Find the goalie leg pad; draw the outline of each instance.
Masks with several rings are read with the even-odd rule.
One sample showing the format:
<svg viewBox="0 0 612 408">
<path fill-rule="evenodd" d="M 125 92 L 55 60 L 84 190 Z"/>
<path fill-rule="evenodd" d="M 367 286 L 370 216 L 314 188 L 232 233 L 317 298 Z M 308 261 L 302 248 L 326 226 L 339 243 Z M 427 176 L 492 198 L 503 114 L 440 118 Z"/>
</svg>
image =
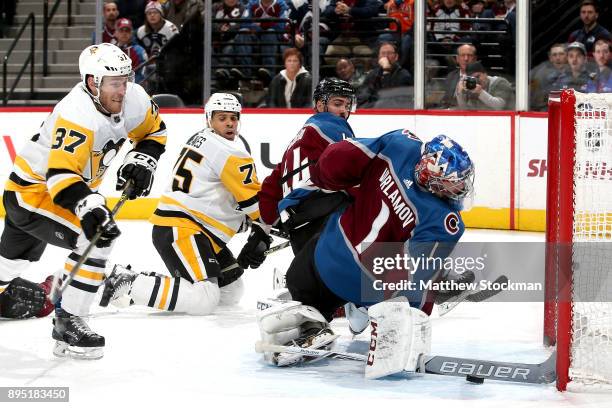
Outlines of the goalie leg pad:
<svg viewBox="0 0 612 408">
<path fill-rule="evenodd" d="M 371 379 L 378 378 L 404 371 L 413 372 L 418 371 L 422 355 L 430 354 L 431 344 L 431 324 L 428 316 L 420 310 L 410 306 L 406 298 L 400 297 L 373 305 L 367 310 L 370 318 L 371 336 L 370 347 L 365 372 L 365 377 Z"/>
<path fill-rule="evenodd" d="M 281 345 L 289 344 L 296 345 L 298 341 L 306 347 L 312 347 L 319 348 L 332 342 L 337 337 L 329 329 L 327 321 L 318 310 L 310 306 L 303 305 L 297 301 L 277 299 L 268 303 L 268 307 L 258 313 L 257 319 L 261 334 L 262 342 L 267 343 Z M 303 360 L 301 355 L 284 355 L 288 353 L 277 353 L 265 352 L 264 360 L 275 365 L 282 366 L 295 364 Z M 329 339 L 330 334 L 335 337 Z M 300 341 L 301 337 L 305 341 Z"/>
<path fill-rule="evenodd" d="M 313 307 L 304 305 L 296 301 L 281 302 L 258 313 L 258 323 L 261 330 L 267 333 L 277 333 L 296 328 L 307 322 L 314 322 L 327 323 L 327 321 L 319 311 Z"/>
</svg>

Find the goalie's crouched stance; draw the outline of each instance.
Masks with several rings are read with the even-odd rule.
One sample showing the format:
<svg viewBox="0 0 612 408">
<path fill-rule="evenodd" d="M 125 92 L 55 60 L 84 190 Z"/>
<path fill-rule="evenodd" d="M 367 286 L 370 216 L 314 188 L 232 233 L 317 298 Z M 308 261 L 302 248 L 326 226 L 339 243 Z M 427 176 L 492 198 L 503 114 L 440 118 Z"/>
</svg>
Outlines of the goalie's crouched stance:
<svg viewBox="0 0 612 408">
<path fill-rule="evenodd" d="M 431 325 L 428 314 L 411 306 L 405 297 L 398 297 L 372 306 L 367 310 L 370 321 L 371 338 L 366 362 L 365 377 L 373 379 L 401 372 L 424 372 L 422 366 L 422 356 L 431 354 Z M 329 349 L 339 336 L 333 333 L 326 319 L 316 308 L 290 300 L 279 300 L 268 308 L 259 312 L 257 319 L 263 344 L 295 346 L 307 349 Z M 264 361 L 280 367 L 294 365 L 309 359 L 316 359 L 320 356 L 308 356 L 309 353 L 273 352 L 264 350 Z"/>
<path fill-rule="evenodd" d="M 372 378 L 404 370 L 415 371 L 420 355 L 428 352 L 430 331 L 427 315 L 431 310 L 431 294 L 419 285 L 401 292 L 388 301 L 389 293 L 379 289 L 375 283 L 379 277 L 368 269 L 371 264 L 368 260 L 380 255 L 375 244 L 402 243 L 407 253 L 417 257 L 424 253 L 433 258 L 446 259 L 465 230 L 459 211 L 465 198 L 471 195 L 473 187 L 474 167 L 469 157 L 460 145 L 441 134 L 425 144 L 407 129 L 399 129 L 377 138 L 344 140 L 327 146 L 310 173 L 314 183 L 321 188 L 334 191 L 348 190 L 358 185 L 351 193 L 353 200 L 348 206 L 331 214 L 320 234 L 316 235 L 297 253 L 286 274 L 287 287 L 292 299 L 317 310 L 316 319 L 311 309 L 298 315 L 319 323 L 319 328 L 324 329 L 323 322 L 330 321 L 336 309 L 346 303 L 369 307 L 368 315 L 372 332 L 369 365 L 374 365 L 366 375 Z M 423 266 L 410 271 L 411 282 L 429 282 L 442 278 L 442 269 Z M 303 321 L 296 318 L 297 339 L 308 333 Z M 319 348 L 316 340 L 297 345 L 302 347 Z M 391 280 L 409 278 L 406 274 L 384 276 Z M 260 326 L 263 334 L 276 333 L 261 322 Z M 272 338 L 277 346 L 285 343 Z"/>
</svg>

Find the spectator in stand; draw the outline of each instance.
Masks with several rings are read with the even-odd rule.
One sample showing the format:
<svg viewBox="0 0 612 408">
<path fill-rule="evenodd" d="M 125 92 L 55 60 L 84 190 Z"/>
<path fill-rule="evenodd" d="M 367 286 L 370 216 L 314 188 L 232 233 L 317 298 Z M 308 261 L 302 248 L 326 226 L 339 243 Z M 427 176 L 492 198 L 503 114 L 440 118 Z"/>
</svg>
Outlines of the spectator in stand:
<svg viewBox="0 0 612 408">
<path fill-rule="evenodd" d="M 16 10 L 16 0 L 3 0 L 0 6 L 0 38 L 3 38 L 8 27 L 12 26 L 14 22 L 14 18 Z"/>
<path fill-rule="evenodd" d="M 435 6 L 431 12 L 431 16 L 440 19 L 453 19 L 470 17 L 467 9 L 463 8 L 459 0 L 442 0 L 441 4 Z M 432 24 L 431 29 L 435 31 L 450 31 L 469 30 L 469 23 L 449 22 L 436 22 Z M 436 41 L 443 42 L 457 41 L 461 40 L 462 35 L 450 33 L 435 33 L 434 36 Z"/>
<path fill-rule="evenodd" d="M 175 24 L 180 30 L 185 23 L 193 18 L 197 18 L 201 22 L 203 21 L 204 13 L 204 3 L 200 0 L 167 0 L 163 6 L 165 18 Z"/>
<path fill-rule="evenodd" d="M 240 0 L 225 0 L 212 4 L 212 16 L 216 19 L 226 19 L 227 21 L 213 23 L 212 30 L 213 46 L 214 52 L 224 56 L 220 57 L 213 57 L 213 66 L 217 66 L 220 64 L 227 66 L 216 69 L 214 76 L 218 83 L 219 89 L 237 89 L 237 82 L 232 80 L 228 66 L 235 64 L 233 59 L 238 55 L 238 51 L 234 45 L 236 37 L 240 28 L 240 24 L 239 20 L 244 13 L 244 7 Z"/>
<path fill-rule="evenodd" d="M 378 66 L 371 70 L 367 75 L 363 85 L 358 92 L 357 98 L 358 106 L 363 108 L 382 107 L 378 103 L 380 90 L 401 87 L 406 87 L 412 84 L 412 75 L 398 64 L 398 55 L 396 47 L 393 43 L 382 43 L 379 48 L 378 55 Z"/>
<path fill-rule="evenodd" d="M 103 6 L 103 29 L 101 43 L 107 43 L 116 44 L 115 33 L 116 27 L 116 23 L 119 15 L 119 11 L 117 5 L 114 1 L 106 1 Z M 95 30 L 92 34 L 92 44 L 95 44 L 96 35 Z"/>
<path fill-rule="evenodd" d="M 398 27 L 396 23 L 390 23 L 388 30 L 392 32 L 389 33 L 383 33 L 378 36 L 378 43 L 389 42 L 399 43 L 400 55 L 399 64 L 409 70 L 412 66 L 412 54 L 414 14 L 414 0 L 389 0 L 383 5 L 386 11 L 387 17 L 396 19 L 400 23 L 399 30 L 401 33 L 401 41 L 398 41 Z"/>
<path fill-rule="evenodd" d="M 610 42 L 606 40 L 600 39 L 595 42 L 593 55 L 597 66 L 597 71 L 591 75 L 591 79 L 587 83 L 587 92 L 606 93 L 612 93 L 612 70 L 609 65 L 610 56 L 611 52 L 610 47 Z"/>
<path fill-rule="evenodd" d="M 595 0 L 585 0 L 581 3 L 580 10 L 580 18 L 583 24 L 583 27 L 571 33 L 568 39 L 568 43 L 579 42 L 585 45 L 587 56 L 591 58 L 594 44 L 597 40 L 602 39 L 612 41 L 612 37 L 609 31 L 608 31 L 598 23 L 598 6 Z"/>
<path fill-rule="evenodd" d="M 132 22 L 126 18 L 117 19 L 115 35 L 117 41 L 116 44 L 124 53 L 130 57 L 135 74 L 135 80 L 139 85 L 144 79 L 143 71 L 145 69 L 141 65 L 148 59 L 146 52 L 142 46 L 134 43 L 133 38 L 133 29 Z M 135 69 L 140 66 L 138 70 Z"/>
<path fill-rule="evenodd" d="M 157 56 L 162 48 L 172 37 L 178 33 L 177 27 L 171 22 L 163 18 L 163 10 L 161 4 L 157 1 L 150 1 L 145 8 L 145 24 L 138 28 L 137 33 L 138 40 L 150 57 Z"/>
<path fill-rule="evenodd" d="M 335 70 L 338 78 L 343 80 L 349 82 L 351 86 L 355 89 L 359 89 L 363 84 L 365 80 L 365 74 L 359 69 L 357 69 L 351 59 L 347 58 L 340 58 L 336 64 Z"/>
<path fill-rule="evenodd" d="M 516 41 L 515 37 L 516 33 L 516 0 L 504 0 L 504 4 L 506 8 L 505 20 L 508 25 L 510 31 L 510 35 L 513 41 Z"/>
<path fill-rule="evenodd" d="M 367 19 L 378 16 L 378 11 L 381 3 L 377 0 L 331 0 L 330 4 L 326 7 L 322 14 L 330 26 L 330 38 L 332 42 L 328 47 L 325 54 L 330 58 L 326 58 L 326 61 L 331 64 L 335 64 L 338 60 L 331 56 L 337 56 L 344 57 L 353 55 L 370 58 L 372 54 L 372 47 L 376 42 L 376 38 L 372 32 L 377 28 L 372 22 L 368 22 Z M 353 20 L 362 20 L 358 22 L 353 22 Z"/>
<path fill-rule="evenodd" d="M 244 23 L 235 40 L 235 45 L 239 55 L 237 59 L 241 67 L 231 69 L 230 73 L 239 80 L 252 76 L 253 66 L 256 62 L 252 55 L 257 53 L 262 54 L 260 61 L 262 66 L 257 72 L 258 76 L 266 83 L 272 78 L 272 72 L 276 72 L 277 55 L 289 46 L 290 37 L 286 31 L 288 27 L 286 22 L 256 21 L 260 18 L 287 18 L 289 10 L 285 0 L 249 0 L 244 13 L 243 18 L 255 18 L 255 21 Z"/>
<path fill-rule="evenodd" d="M 294 26 L 297 27 L 294 39 L 294 43 L 296 48 L 300 49 L 305 56 L 307 61 L 311 61 L 311 56 L 312 16 L 312 0 L 288 0 L 287 2 L 289 9 L 289 19 L 294 22 Z M 319 0 L 319 51 L 320 55 L 324 55 L 330 40 L 330 27 L 326 20 L 320 13 L 329 5 L 330 0 Z"/>
<path fill-rule="evenodd" d="M 442 99 L 441 104 L 443 108 L 455 107 L 458 105 L 457 98 L 457 94 L 459 90 L 459 83 L 463 80 L 466 75 L 466 69 L 469 64 L 475 62 L 477 59 L 477 50 L 475 46 L 471 44 L 464 44 L 457 47 L 456 56 L 456 63 L 458 67 L 447 75 L 445 82 L 445 93 Z"/>
<path fill-rule="evenodd" d="M 485 0 L 470 0 L 468 4 L 469 7 L 470 17 L 475 18 L 481 19 L 488 18 L 495 18 L 495 12 L 490 8 L 485 8 Z M 472 31 L 492 31 L 492 24 L 488 23 L 474 22 L 472 25 Z"/>
<path fill-rule="evenodd" d="M 582 42 L 573 42 L 567 46 L 567 55 L 569 70 L 566 70 L 560 77 L 557 83 L 553 85 L 553 89 L 565 89 L 570 88 L 582 92 L 586 92 L 586 85 L 589 79 L 589 75 L 586 69 L 586 48 Z"/>
<path fill-rule="evenodd" d="M 312 106 L 311 90 L 312 79 L 310 74 L 303 66 L 303 57 L 300 51 L 295 48 L 288 48 L 283 52 L 284 69 L 272 79 L 269 87 L 267 101 L 267 107 L 286 108 L 304 108 Z"/>
<path fill-rule="evenodd" d="M 148 1 L 146 0 L 114 0 L 118 7 L 120 17 L 131 19 L 133 27 L 139 27 L 144 24 L 145 20 L 144 15 L 145 8 Z"/>
<path fill-rule="evenodd" d="M 569 68 L 567 64 L 567 52 L 564 44 L 557 43 L 552 45 L 548 53 L 548 60 L 540 64 L 531 70 L 530 75 L 530 109 L 536 111 L 546 111 L 548 104 L 548 94 L 554 89 L 560 78 Z"/>
<path fill-rule="evenodd" d="M 477 61 L 468 65 L 466 69 L 467 76 L 463 79 L 459 81 L 457 96 L 458 106 L 460 109 L 479 110 L 488 110 L 492 109 L 497 110 L 512 109 L 513 92 L 512 87 L 509 81 L 502 77 L 488 76 L 484 67 L 481 62 Z"/>
</svg>

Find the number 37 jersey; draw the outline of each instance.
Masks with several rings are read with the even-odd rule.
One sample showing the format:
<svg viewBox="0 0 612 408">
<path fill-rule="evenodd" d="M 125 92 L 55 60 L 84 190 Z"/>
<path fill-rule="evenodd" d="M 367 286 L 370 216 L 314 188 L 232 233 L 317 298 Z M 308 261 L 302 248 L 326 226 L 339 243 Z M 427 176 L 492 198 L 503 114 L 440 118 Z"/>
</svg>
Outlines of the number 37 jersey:
<svg viewBox="0 0 612 408">
<path fill-rule="evenodd" d="M 6 186 L 6 190 L 24 193 L 49 193 L 55 203 L 71 209 L 79 197 L 64 197 L 68 195 L 74 196 L 74 186 L 85 182 L 87 194 L 91 190 L 97 190 L 109 166 L 126 139 L 130 140 L 138 145 L 142 142 L 159 145 L 162 152 L 166 142 L 166 128 L 158 113 L 158 109 L 141 86 L 128 82 L 122 113 L 110 115 L 99 112 L 81 84 L 76 85 L 56 106 L 53 111 L 45 120 L 36 135 L 30 140 L 16 158 L 12 174 Z"/>
<path fill-rule="evenodd" d="M 240 231 L 247 216 L 254 220 L 259 219 L 259 210 L 257 194 L 261 187 L 256 175 L 255 164 L 240 138 L 228 140 L 206 128 L 191 137 L 183 147 L 173 170 L 173 175 L 160 200 L 157 208 L 150 220 L 155 225 L 186 228 L 198 230 L 206 234 L 216 248 L 223 247 L 235 233 Z"/>
</svg>

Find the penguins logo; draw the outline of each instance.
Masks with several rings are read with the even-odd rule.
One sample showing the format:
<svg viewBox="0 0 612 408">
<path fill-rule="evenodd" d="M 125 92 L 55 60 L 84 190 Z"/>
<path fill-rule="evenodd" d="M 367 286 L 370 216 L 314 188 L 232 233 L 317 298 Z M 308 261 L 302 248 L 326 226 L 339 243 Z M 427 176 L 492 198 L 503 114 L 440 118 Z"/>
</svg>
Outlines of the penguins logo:
<svg viewBox="0 0 612 408">
<path fill-rule="evenodd" d="M 101 178 L 104 174 L 114 158 L 120 149 L 125 140 L 123 138 L 116 142 L 109 140 L 102 149 L 102 151 L 96 151 L 92 152 L 91 169 L 91 174 L 95 176 L 91 179 L 93 180 Z"/>
</svg>

